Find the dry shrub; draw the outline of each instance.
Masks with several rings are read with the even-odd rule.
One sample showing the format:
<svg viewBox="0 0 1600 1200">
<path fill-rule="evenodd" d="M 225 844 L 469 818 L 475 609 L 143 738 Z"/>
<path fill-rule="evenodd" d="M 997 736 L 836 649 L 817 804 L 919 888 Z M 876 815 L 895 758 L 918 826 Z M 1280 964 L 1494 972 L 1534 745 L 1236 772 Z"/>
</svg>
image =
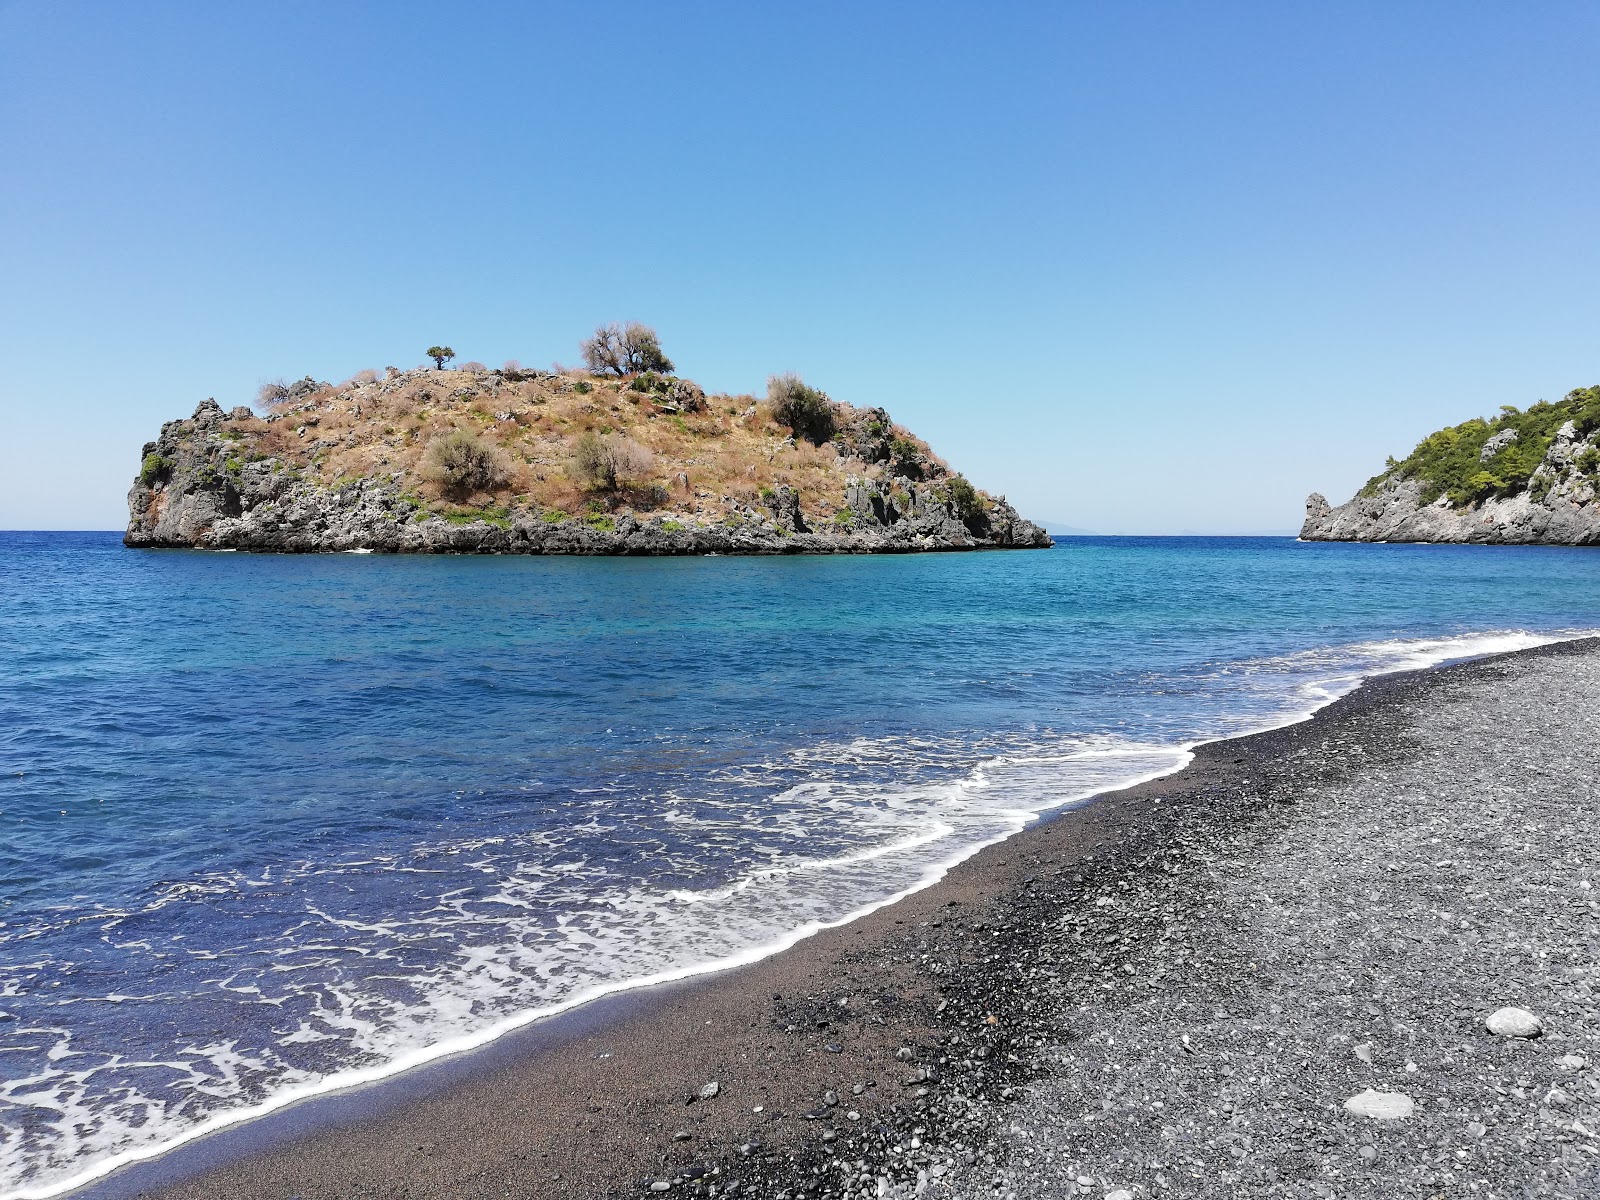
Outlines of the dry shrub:
<svg viewBox="0 0 1600 1200">
<path fill-rule="evenodd" d="M 339 386 L 343 389 L 349 389 L 363 386 L 377 382 L 379 375 L 377 371 L 372 369 L 367 369 L 356 373 Z"/>
<path fill-rule="evenodd" d="M 285 380 L 279 378 L 262 383 L 257 392 L 257 401 L 260 406 L 270 409 L 287 401 L 289 397 L 289 387 Z"/>
<path fill-rule="evenodd" d="M 506 485 L 510 478 L 511 464 L 504 452 L 468 430 L 458 429 L 440 435 L 430 442 L 423 456 L 422 471 L 424 477 L 437 484 L 444 493 L 457 495 L 493 491 Z"/>
<path fill-rule="evenodd" d="M 836 411 L 833 403 L 824 392 L 806 385 L 799 375 L 791 372 L 770 377 L 768 383 L 767 401 L 774 419 L 794 431 L 797 437 L 803 437 L 818 445 L 833 438 L 836 427 Z"/>
<path fill-rule="evenodd" d="M 454 369 L 459 371 L 471 373 L 487 373 L 488 369 L 486 365 L 480 362 L 472 361 L 456 365 Z"/>
<path fill-rule="evenodd" d="M 579 437 L 574 450 L 574 464 L 578 477 L 591 488 L 610 491 L 641 482 L 654 470 L 655 458 L 651 451 L 632 439 L 620 434 L 600 434 L 590 431 Z"/>
<path fill-rule="evenodd" d="M 648 371 L 664 374 L 673 374 L 674 366 L 664 353 L 655 330 L 638 322 L 612 323 L 597 328 L 594 336 L 581 342 L 580 350 L 588 368 L 595 373 L 622 376 Z"/>
</svg>

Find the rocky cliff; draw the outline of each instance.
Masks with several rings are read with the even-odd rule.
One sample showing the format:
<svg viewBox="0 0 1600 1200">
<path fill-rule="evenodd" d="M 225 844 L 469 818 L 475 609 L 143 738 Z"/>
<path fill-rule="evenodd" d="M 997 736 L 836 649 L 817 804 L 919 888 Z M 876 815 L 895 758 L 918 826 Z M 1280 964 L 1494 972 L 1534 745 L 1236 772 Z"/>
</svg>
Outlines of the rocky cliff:
<svg viewBox="0 0 1600 1200">
<path fill-rule="evenodd" d="M 1309 496 L 1301 536 L 1304 540 L 1584 545 L 1600 543 L 1600 387 L 1573 391 L 1559 402 L 1535 404 L 1524 412 L 1507 406 L 1496 418 L 1474 420 L 1431 434 L 1403 461 L 1392 460 L 1350 502 L 1334 508 L 1320 493 Z"/>
<path fill-rule="evenodd" d="M 307 380 L 279 390 L 261 412 L 203 401 L 189 419 L 168 422 L 145 450 L 130 496 L 127 546 L 306 552 L 339 551 L 605 554 L 834 553 L 1049 547 L 1050 539 L 1003 500 L 975 490 L 883 411 L 827 401 L 828 436 L 798 434 L 775 417 L 772 405 L 749 396 L 708 396 L 687 380 L 656 377 L 602 380 L 585 374 L 469 369 L 367 372 L 339 386 Z"/>
</svg>

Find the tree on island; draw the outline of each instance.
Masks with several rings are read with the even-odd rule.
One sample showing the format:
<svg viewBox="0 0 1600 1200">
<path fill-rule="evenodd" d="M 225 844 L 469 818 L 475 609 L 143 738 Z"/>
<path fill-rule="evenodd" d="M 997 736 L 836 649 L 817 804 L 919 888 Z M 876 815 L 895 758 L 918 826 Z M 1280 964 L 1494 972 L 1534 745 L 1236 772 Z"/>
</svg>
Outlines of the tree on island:
<svg viewBox="0 0 1600 1200">
<path fill-rule="evenodd" d="M 426 355 L 435 361 L 437 370 L 442 370 L 445 362 L 455 357 L 455 353 L 451 347 L 435 345 L 428 348 Z"/>
<path fill-rule="evenodd" d="M 638 322 L 619 324 L 614 322 L 597 328 L 593 337 L 582 341 L 580 348 L 584 361 L 591 371 L 625 376 L 647 371 L 670 375 L 675 371 L 674 364 L 664 353 L 655 330 Z"/>
</svg>

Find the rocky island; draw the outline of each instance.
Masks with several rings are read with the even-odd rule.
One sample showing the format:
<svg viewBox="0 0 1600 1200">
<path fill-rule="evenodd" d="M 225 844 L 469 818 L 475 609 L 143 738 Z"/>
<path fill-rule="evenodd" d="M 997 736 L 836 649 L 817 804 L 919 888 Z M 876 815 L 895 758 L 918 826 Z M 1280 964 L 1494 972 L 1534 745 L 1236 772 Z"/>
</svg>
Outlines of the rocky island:
<svg viewBox="0 0 1600 1200">
<path fill-rule="evenodd" d="M 1557 403 L 1538 402 L 1524 411 L 1508 406 L 1493 418 L 1472 420 L 1428 435 L 1404 461 L 1389 459 L 1383 472 L 1371 479 L 1351 501 L 1335 508 L 1318 492 L 1308 497 L 1302 540 L 1586 545 L 1600 543 L 1600 387 L 1574 390 Z"/>
<path fill-rule="evenodd" d="M 773 377 L 764 396 L 712 394 L 674 373 L 650 330 L 634 325 L 603 327 L 584 347 L 589 369 L 540 371 L 469 364 L 447 370 L 448 348 L 433 347 L 434 367 L 363 372 L 338 385 L 309 379 L 264 387 L 256 408 L 202 402 L 189 419 L 168 422 L 144 449 L 141 470 L 129 494 L 128 546 L 299 552 L 355 551 L 603 554 L 842 553 L 1049 547 L 1050 537 L 1000 498 L 977 490 L 883 409 L 836 402 L 793 375 Z"/>
</svg>

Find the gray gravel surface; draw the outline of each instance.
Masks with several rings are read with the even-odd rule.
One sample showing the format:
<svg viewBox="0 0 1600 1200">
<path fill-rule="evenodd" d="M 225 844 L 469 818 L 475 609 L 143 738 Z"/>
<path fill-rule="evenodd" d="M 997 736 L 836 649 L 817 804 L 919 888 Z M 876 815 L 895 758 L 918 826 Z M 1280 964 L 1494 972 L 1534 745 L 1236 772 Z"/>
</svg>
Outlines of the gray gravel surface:
<svg viewBox="0 0 1600 1200">
<path fill-rule="evenodd" d="M 1047 856 L 1013 895 L 973 917 L 923 923 L 895 954 L 939 982 L 936 1033 L 907 1051 L 906 1104 L 874 1135 L 852 1138 L 846 1153 L 796 1155 L 727 1190 L 765 1196 L 925 1196 L 939 1200 L 1068 1197 L 1600 1197 L 1600 820 L 1595 781 L 1600 761 L 1600 657 L 1590 642 L 1374 683 L 1310 723 L 1202 751 L 1235 768 L 1152 798 L 1144 829 L 1101 854 L 1054 865 Z M 1537 1038 L 1498 1037 L 1485 1021 L 1504 1006 L 1528 1010 L 1543 1024 Z M 1350 1111 L 1345 1102 L 1366 1092 L 1411 1115 L 1384 1120 Z"/>
</svg>

